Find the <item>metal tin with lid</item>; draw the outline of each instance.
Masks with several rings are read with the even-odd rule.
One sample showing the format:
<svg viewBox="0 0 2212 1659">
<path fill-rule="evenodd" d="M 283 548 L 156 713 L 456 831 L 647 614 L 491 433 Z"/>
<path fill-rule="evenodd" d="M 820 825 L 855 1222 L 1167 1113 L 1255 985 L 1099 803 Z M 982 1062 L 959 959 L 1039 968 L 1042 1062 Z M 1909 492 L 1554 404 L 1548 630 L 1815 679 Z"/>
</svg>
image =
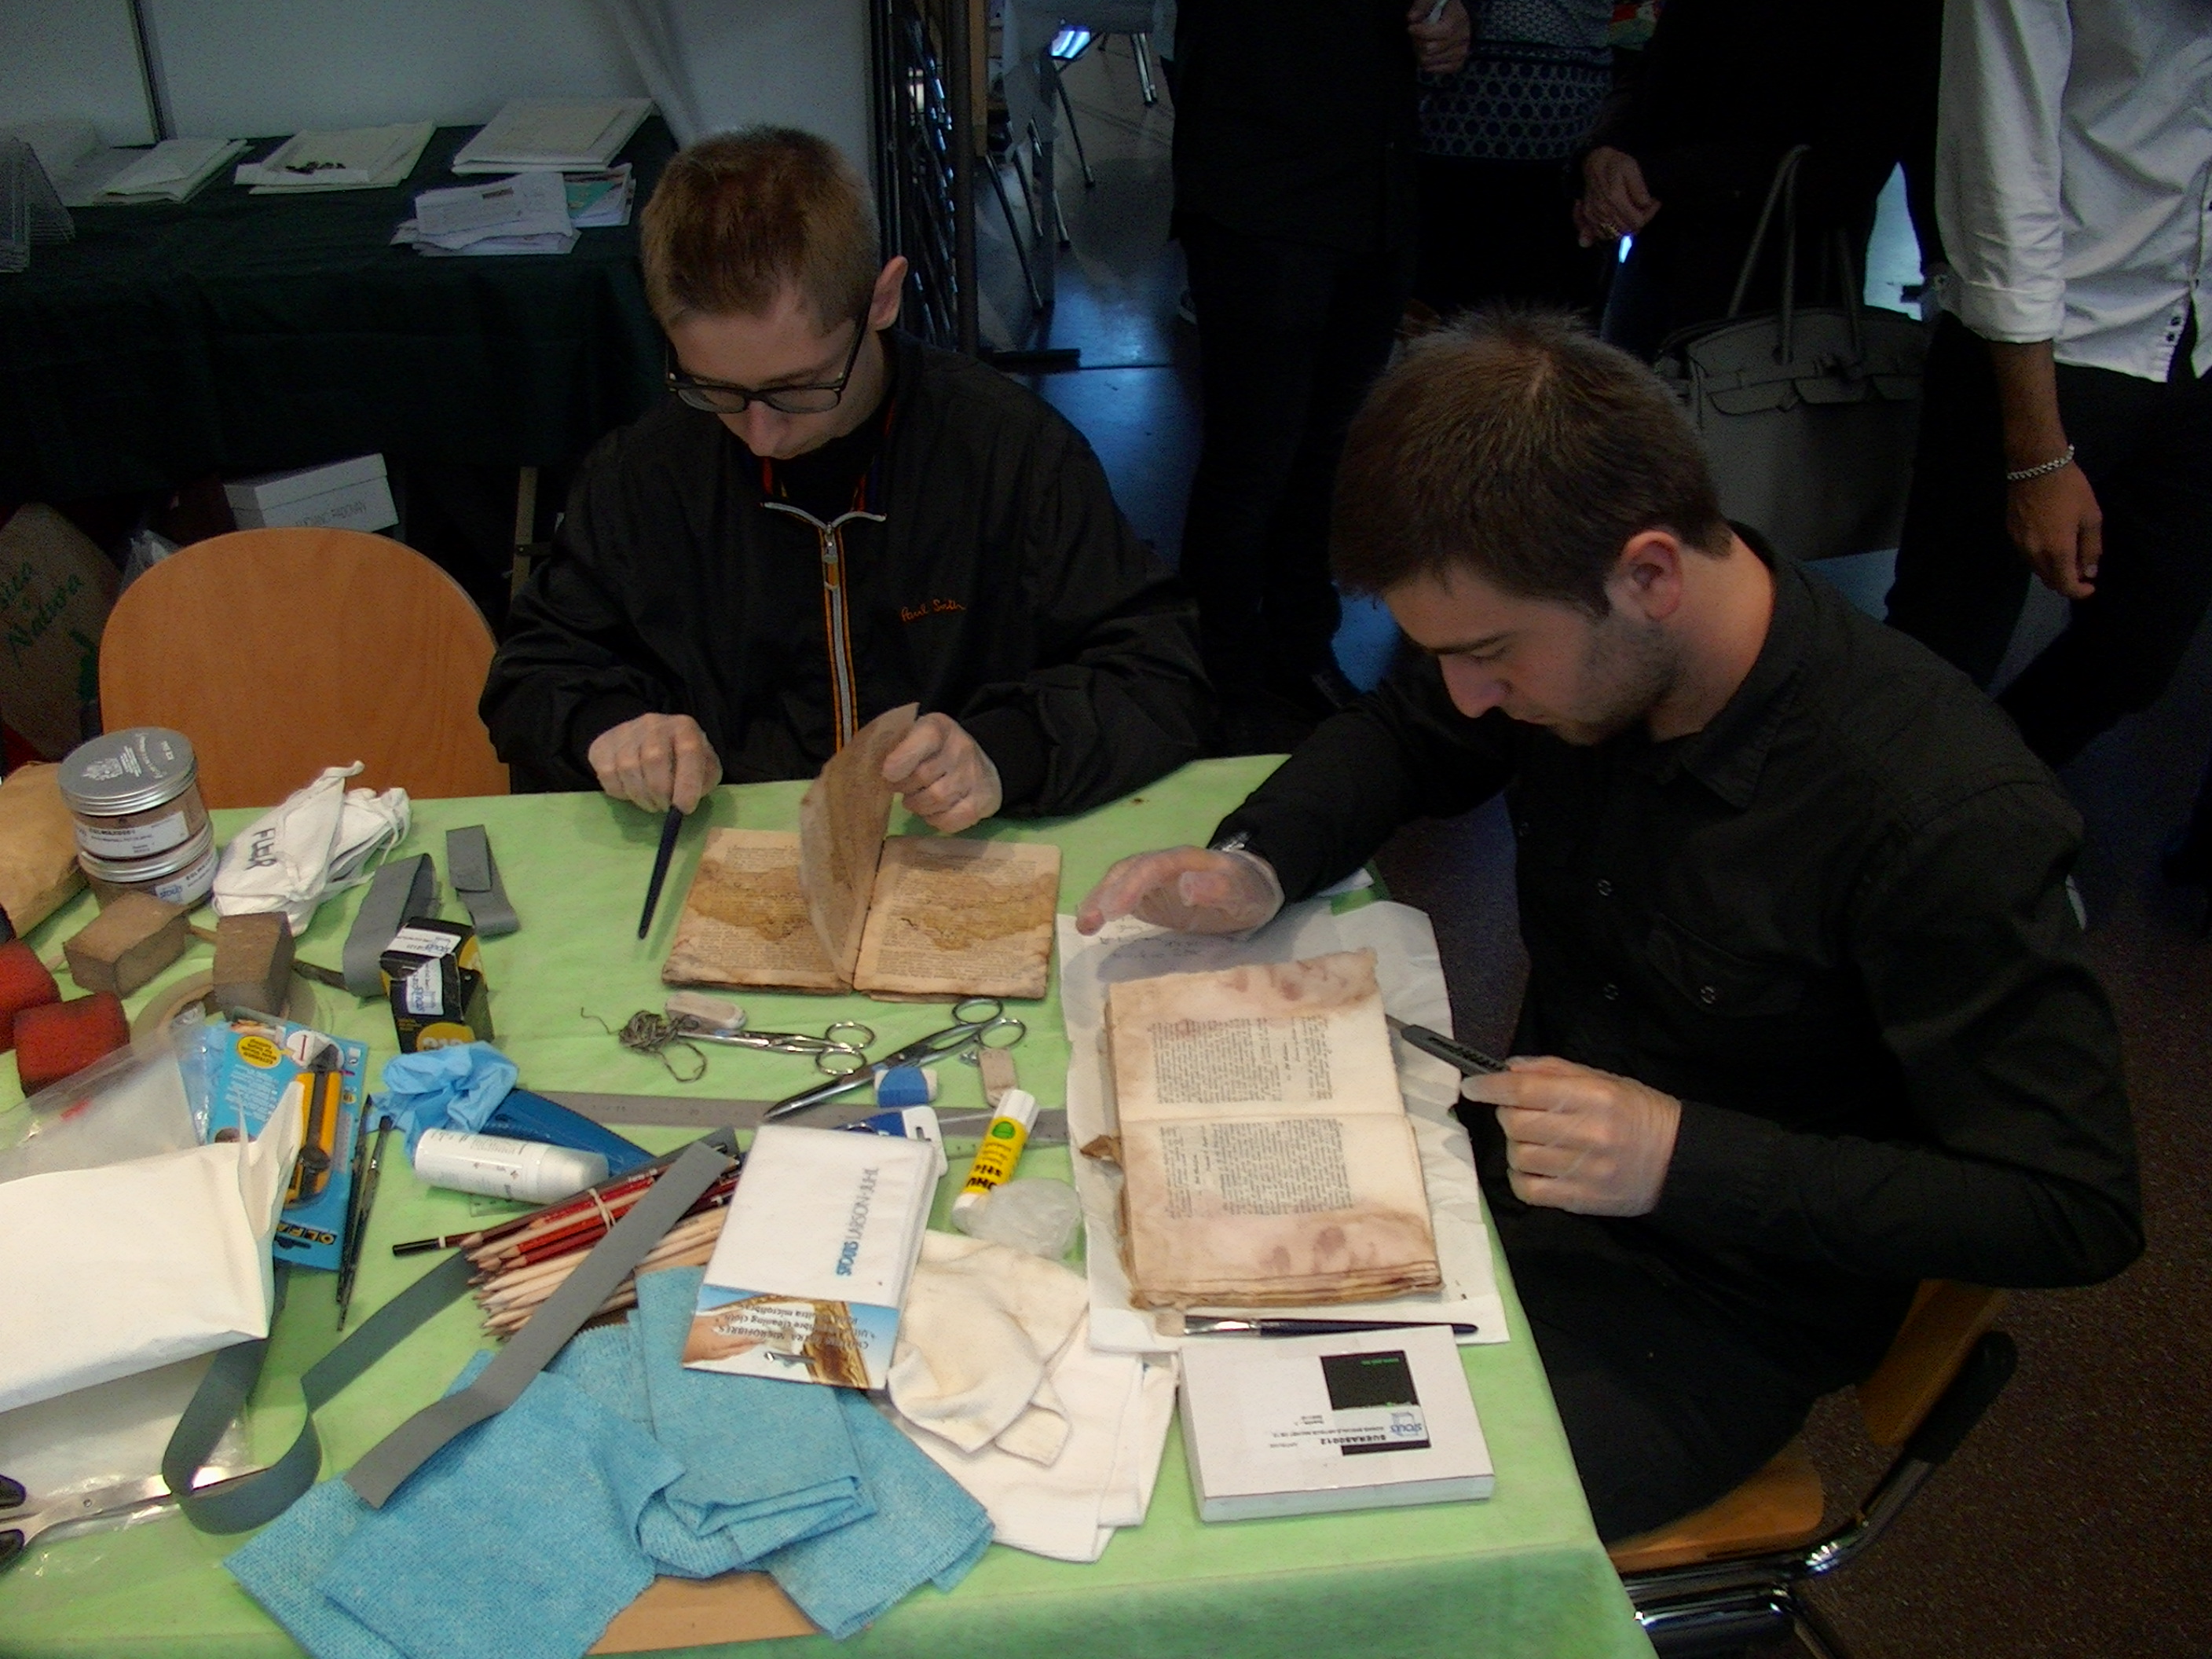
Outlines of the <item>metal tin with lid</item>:
<svg viewBox="0 0 2212 1659">
<path fill-rule="evenodd" d="M 156 860 L 197 838 L 208 824 L 207 812 L 197 784 L 197 760 L 191 744 L 180 732 L 143 726 L 106 734 L 79 745 L 63 763 L 58 788 L 76 819 L 76 837 L 81 854 L 104 862 Z"/>
<path fill-rule="evenodd" d="M 78 860 L 103 907 L 125 891 L 140 891 L 163 901 L 191 908 L 204 900 L 210 890 L 219 861 L 212 824 L 204 824 L 181 846 L 155 857 L 112 861 L 80 850 Z"/>
</svg>

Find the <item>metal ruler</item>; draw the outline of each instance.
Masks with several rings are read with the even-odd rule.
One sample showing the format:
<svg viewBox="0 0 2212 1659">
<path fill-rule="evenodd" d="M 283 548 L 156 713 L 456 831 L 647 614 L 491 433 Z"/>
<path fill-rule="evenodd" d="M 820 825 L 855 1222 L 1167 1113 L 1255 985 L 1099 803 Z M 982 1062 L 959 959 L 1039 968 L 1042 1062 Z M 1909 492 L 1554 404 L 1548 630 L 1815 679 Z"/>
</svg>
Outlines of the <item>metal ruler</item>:
<svg viewBox="0 0 2212 1659">
<path fill-rule="evenodd" d="M 775 1102 L 753 1099 L 730 1100 L 538 1090 L 546 1098 L 602 1124 L 659 1126 L 702 1129 L 720 1128 L 755 1129 Z M 858 1122 L 884 1109 L 865 1100 L 827 1103 L 793 1119 L 804 1127 L 837 1128 Z M 978 1139 L 992 1116 L 986 1108 L 940 1113 L 940 1124 L 948 1137 Z M 1034 1145 L 1066 1145 L 1067 1135 L 1064 1110 L 1042 1109 L 1028 1139 Z"/>
</svg>

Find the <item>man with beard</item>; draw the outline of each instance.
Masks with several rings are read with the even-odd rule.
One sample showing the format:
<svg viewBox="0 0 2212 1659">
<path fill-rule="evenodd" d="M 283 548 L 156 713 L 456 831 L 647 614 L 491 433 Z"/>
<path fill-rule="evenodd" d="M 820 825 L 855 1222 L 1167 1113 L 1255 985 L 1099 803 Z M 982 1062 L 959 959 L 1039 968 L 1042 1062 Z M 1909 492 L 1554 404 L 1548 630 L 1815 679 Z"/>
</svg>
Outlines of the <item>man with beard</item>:
<svg viewBox="0 0 2212 1659">
<path fill-rule="evenodd" d="M 2085 1285 L 2117 1273 L 2142 1250 L 2140 1203 L 2117 1032 L 2066 890 L 2080 819 L 2008 721 L 1964 677 L 1723 520 L 1696 435 L 1650 371 L 1560 315 L 1492 314 L 1421 342 L 1382 378 L 1348 434 L 1332 533 L 1338 580 L 1383 599 L 1419 651 L 1362 702 L 1328 721 L 1220 826 L 1212 847 L 1142 854 L 1112 868 L 1078 914 L 1085 932 L 1122 915 L 1203 932 L 1247 929 L 1353 871 L 1407 819 L 1462 813 L 1503 790 L 1518 841 L 1518 905 L 1530 971 L 1510 1069 L 1465 1087 L 1488 1200 L 1602 1537 L 1618 1540 L 1702 1507 L 1755 1471 L 1798 1431 L 1814 1399 L 1872 1371 L 1926 1279 L 2012 1286 Z"/>
</svg>

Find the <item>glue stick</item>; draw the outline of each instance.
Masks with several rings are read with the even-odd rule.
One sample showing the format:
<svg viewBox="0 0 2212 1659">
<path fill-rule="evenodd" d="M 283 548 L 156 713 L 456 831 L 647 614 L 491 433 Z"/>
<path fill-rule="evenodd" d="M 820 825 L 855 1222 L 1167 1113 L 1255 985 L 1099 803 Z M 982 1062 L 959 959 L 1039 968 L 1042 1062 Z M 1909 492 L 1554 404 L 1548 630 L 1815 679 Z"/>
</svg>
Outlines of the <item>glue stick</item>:
<svg viewBox="0 0 2212 1659">
<path fill-rule="evenodd" d="M 952 1212 L 956 1217 L 974 1206 L 1012 1175 L 1037 1114 L 1037 1101 L 1030 1092 L 1016 1088 L 1004 1091 L 960 1191 L 953 1201 Z"/>
</svg>

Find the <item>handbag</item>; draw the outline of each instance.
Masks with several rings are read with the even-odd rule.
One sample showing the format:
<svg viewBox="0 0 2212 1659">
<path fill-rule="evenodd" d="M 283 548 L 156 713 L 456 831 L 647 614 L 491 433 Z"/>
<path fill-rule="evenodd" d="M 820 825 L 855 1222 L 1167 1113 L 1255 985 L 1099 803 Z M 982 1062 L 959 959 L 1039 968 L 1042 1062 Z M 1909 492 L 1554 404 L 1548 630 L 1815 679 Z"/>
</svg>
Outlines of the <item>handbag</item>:
<svg viewBox="0 0 2212 1659">
<path fill-rule="evenodd" d="M 1679 329 L 1663 342 L 1654 368 L 1686 408 L 1707 451 L 1724 515 L 1761 531 L 1776 548 L 1802 561 L 1892 549 L 1898 545 L 1911 477 L 1928 331 L 1922 324 L 1890 312 L 1866 309 L 1848 241 L 1838 229 L 1832 240 L 1844 294 L 1841 306 L 1802 307 L 1796 303 L 1796 180 L 1808 145 L 1799 145 L 1778 164 L 1724 319 Z M 1775 220 L 1778 202 L 1782 209 L 1783 279 L 1779 311 L 1747 317 L 1739 314 Z"/>
</svg>

